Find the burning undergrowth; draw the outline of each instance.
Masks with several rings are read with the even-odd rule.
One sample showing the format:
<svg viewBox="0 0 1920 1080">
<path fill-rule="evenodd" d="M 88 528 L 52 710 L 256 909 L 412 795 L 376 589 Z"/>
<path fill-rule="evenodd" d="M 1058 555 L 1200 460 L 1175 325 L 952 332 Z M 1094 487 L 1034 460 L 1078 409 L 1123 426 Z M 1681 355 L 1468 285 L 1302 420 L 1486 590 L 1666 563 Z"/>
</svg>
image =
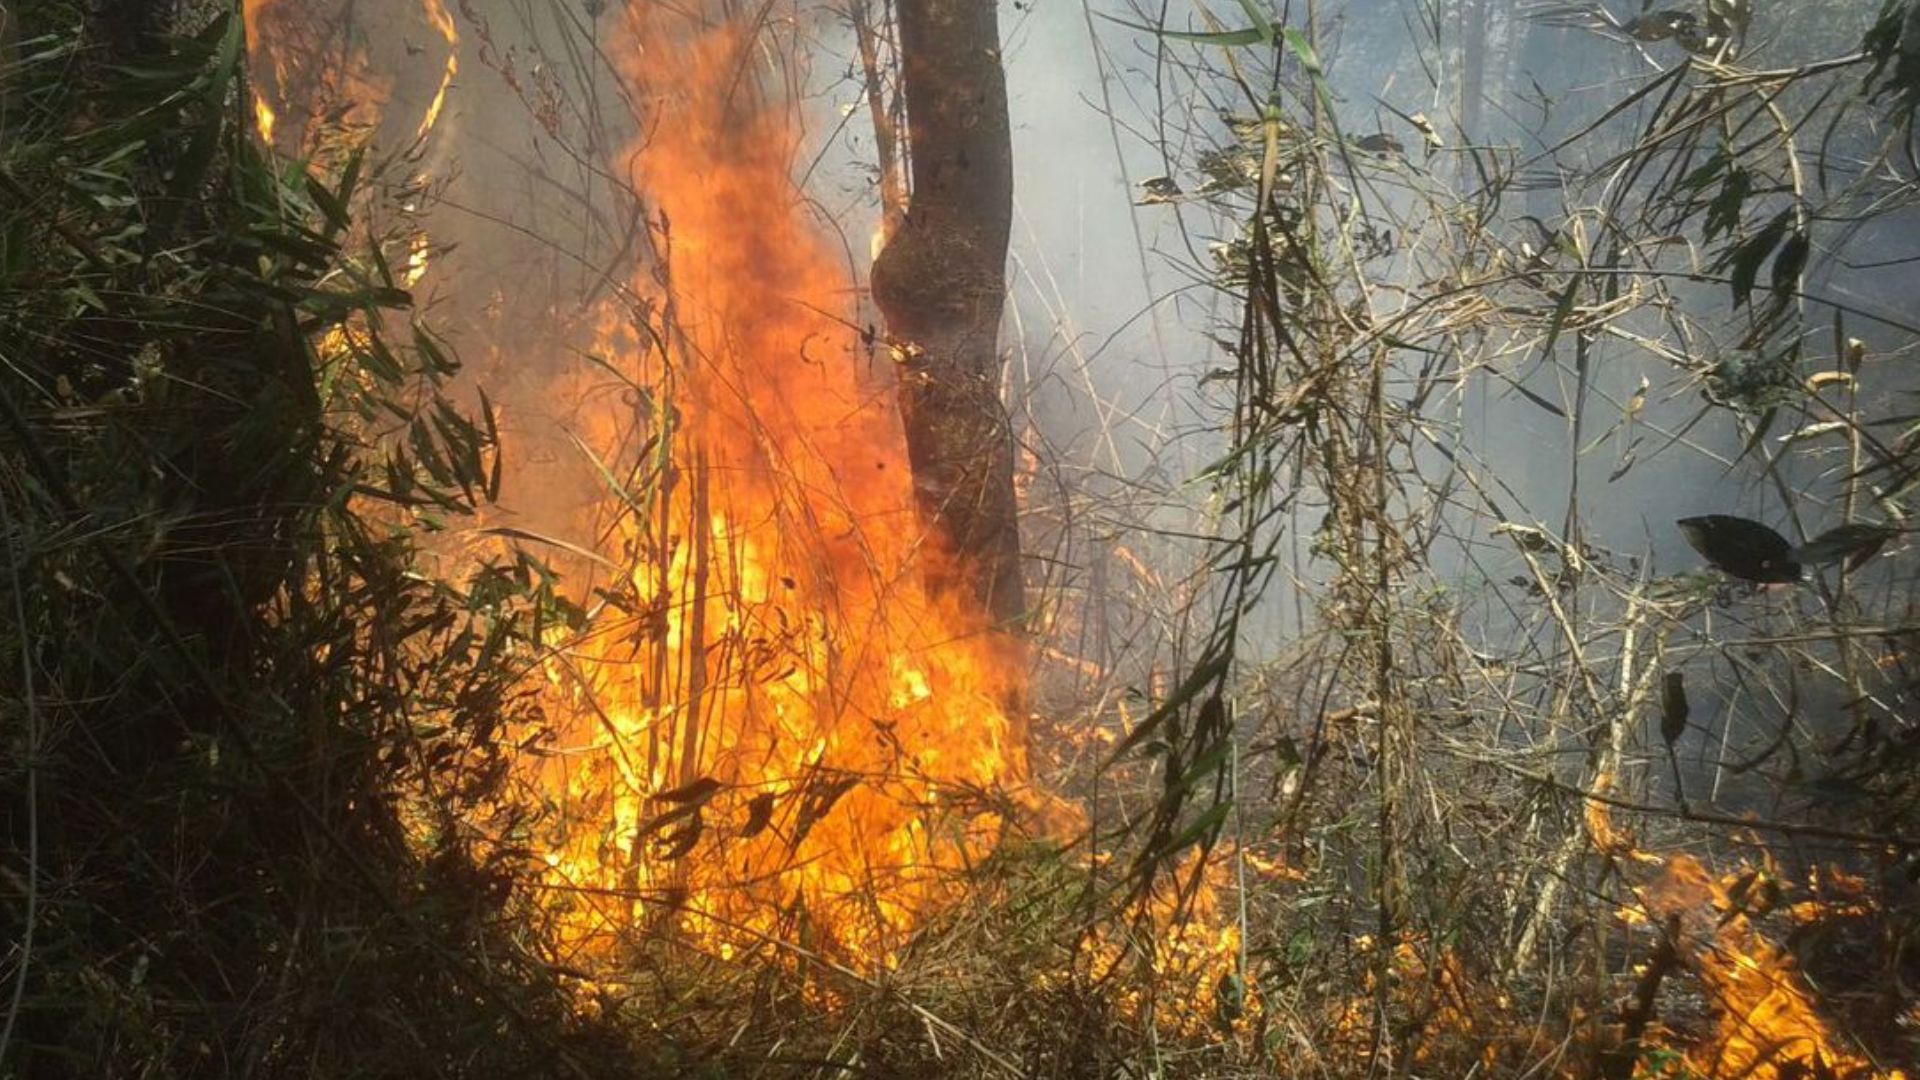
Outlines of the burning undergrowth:
<svg viewBox="0 0 1920 1080">
<path fill-rule="evenodd" d="M 635 11 L 619 54 L 631 58 L 650 112 L 629 163 L 648 206 L 650 258 L 596 349 L 602 377 L 622 383 L 633 408 L 580 412 L 579 448 L 605 472 L 607 492 L 579 523 L 617 572 L 595 575 L 593 617 L 581 638 L 559 643 L 553 663 L 552 746 L 533 768 L 553 812 L 540 842 L 553 884 L 575 891 L 566 935 L 584 948 L 667 927 L 725 955 L 791 940 L 864 970 L 890 965 L 921 915 L 964 888 L 964 875 L 1007 837 L 1031 828 L 1022 732 L 1013 714 L 1022 675 L 1017 651 L 956 599 L 933 596 L 923 582 L 940 543 L 920 528 L 887 365 L 857 323 L 852 279 L 790 186 L 795 121 L 742 74 L 754 39 L 734 26 L 704 32 L 661 27 L 658 13 Z"/>
<path fill-rule="evenodd" d="M 1144 672 L 1150 702 L 1069 712 L 1093 746 L 1086 775 L 1052 785 L 1037 779 L 1026 720 L 1034 658 L 967 603 L 927 587 L 944 550 L 920 522 L 895 399 L 896 349 L 872 328 L 851 256 L 794 184 L 804 115 L 764 69 L 765 28 L 633 5 L 606 43 L 638 131 L 608 170 L 631 184 L 637 253 L 566 322 L 588 356 L 540 386 L 558 423 L 540 451 L 570 459 L 592 482 L 555 520 L 485 534 L 550 556 L 578 610 L 549 631 L 535 666 L 542 720 L 517 733 L 519 799 L 476 830 L 528 857 L 528 914 L 587 1005 L 737 1060 L 774 1059 L 787 1048 L 891 1070 L 1106 1075 L 1155 1057 L 1184 1074 L 1682 1076 L 1897 1078 L 1852 1037 L 1872 1025 L 1837 1014 L 1831 943 L 1900 933 L 1881 896 L 1828 868 L 1806 889 L 1769 869 L 1719 876 L 1684 858 L 1650 855 L 1606 814 L 1659 665 L 1633 653 L 1701 611 L 1640 598 L 1630 572 L 1541 529 L 1507 522 L 1523 590 L 1548 607 L 1585 573 L 1628 598 L 1616 622 L 1583 638 L 1559 609 L 1537 637 L 1579 650 L 1607 638 L 1618 670 L 1555 658 L 1551 679 L 1472 649 L 1450 599 L 1396 590 L 1425 571 L 1398 485 L 1417 472 L 1386 388 L 1397 375 L 1361 332 L 1345 295 L 1323 321 L 1348 335 L 1314 366 L 1275 374 L 1272 412 L 1242 419 L 1323 433 L 1316 482 L 1331 495 L 1315 552 L 1340 568 L 1327 585 L 1330 632 L 1299 647 L 1321 668 L 1274 679 L 1180 698 L 1163 669 Z M 281 92 L 305 78 L 351 104 L 324 107 L 319 129 L 378 116 L 389 92 L 354 47 L 305 77 L 276 36 L 290 4 L 249 3 L 249 24 L 267 39 L 259 127 L 283 147 L 319 145 Z M 1545 717 L 1540 740 L 1592 754 L 1588 773 L 1550 774 L 1505 748 L 1465 751 L 1460 735 L 1479 715 Z M 460 28 L 438 2 L 409 16 L 447 48 L 420 115 L 393 121 L 418 143 L 441 125 L 461 50 Z M 1288 270 L 1266 235 L 1274 309 L 1305 310 L 1306 269 Z M 1183 743 L 1187 721 L 1228 731 L 1242 719 L 1262 737 L 1247 747 Z M 1159 822 L 1139 808 L 1212 787 L 1229 798 Z M 1895 1045 L 1905 992 L 1887 993 L 1876 1051 Z M 1437 325 L 1397 327 L 1408 338 L 1457 334 L 1441 310 Z M 539 406 L 529 399 L 506 406 L 509 426 Z"/>
</svg>

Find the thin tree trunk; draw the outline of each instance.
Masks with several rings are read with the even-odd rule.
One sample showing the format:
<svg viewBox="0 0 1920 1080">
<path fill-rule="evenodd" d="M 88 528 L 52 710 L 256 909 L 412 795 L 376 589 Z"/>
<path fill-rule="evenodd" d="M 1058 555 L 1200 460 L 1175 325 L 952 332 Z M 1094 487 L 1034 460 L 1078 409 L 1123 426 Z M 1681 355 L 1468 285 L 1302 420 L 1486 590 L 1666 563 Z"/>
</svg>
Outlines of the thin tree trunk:
<svg viewBox="0 0 1920 1080">
<path fill-rule="evenodd" d="M 1465 22 L 1461 82 L 1460 119 L 1464 139 L 1471 145 L 1491 142 L 1484 127 L 1488 41 L 1490 26 L 1489 0 L 1463 0 Z"/>
<path fill-rule="evenodd" d="M 891 339 L 904 355 L 899 392 L 921 519 L 944 539 L 955 558 L 934 560 L 928 575 L 938 591 L 969 591 L 1002 626 L 1017 620 L 1024 607 L 1013 478 L 1014 442 L 1000 398 L 998 332 L 1002 313 L 1012 200 L 1012 153 L 1005 84 L 994 0 L 901 0 L 896 4 L 912 188 L 905 218 L 874 263 L 871 286 Z"/>
<path fill-rule="evenodd" d="M 10 11 L 4 0 L 0 0 L 0 144 L 4 144 L 9 135 L 8 126 L 12 93 L 9 83 L 17 61 L 17 44 L 19 33 L 16 18 Z"/>
<path fill-rule="evenodd" d="M 867 0 L 850 0 L 850 16 L 855 34 L 874 133 L 881 194 L 881 237 L 883 242 L 895 233 L 906 211 L 906 179 L 897 118 L 897 96 L 890 102 L 884 86 L 880 39 L 883 26 L 872 17 Z"/>
</svg>

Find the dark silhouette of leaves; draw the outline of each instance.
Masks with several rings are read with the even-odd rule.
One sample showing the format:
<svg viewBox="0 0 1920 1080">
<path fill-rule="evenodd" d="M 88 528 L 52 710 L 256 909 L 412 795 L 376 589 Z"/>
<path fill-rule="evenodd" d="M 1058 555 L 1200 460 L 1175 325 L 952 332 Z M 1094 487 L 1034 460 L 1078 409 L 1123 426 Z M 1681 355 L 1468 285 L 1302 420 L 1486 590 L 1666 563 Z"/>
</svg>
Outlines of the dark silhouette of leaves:
<svg viewBox="0 0 1920 1080">
<path fill-rule="evenodd" d="M 738 834 L 741 839 L 750 839 L 758 835 L 766 829 L 770 823 L 775 806 L 775 795 L 769 791 L 756 796 L 748 803 L 748 818 Z"/>
<path fill-rule="evenodd" d="M 1683 672 L 1671 671 L 1665 674 L 1662 699 L 1661 734 L 1668 747 L 1673 746 L 1684 734 L 1690 713 L 1690 707 L 1685 688 Z"/>
<path fill-rule="evenodd" d="M 1680 519 L 1678 524 L 1689 544 L 1716 568 L 1734 577 L 1756 582 L 1778 583 L 1799 581 L 1802 571 L 1791 544 L 1775 530 L 1761 523 L 1737 516 L 1716 514 Z"/>
<path fill-rule="evenodd" d="M 1845 561 L 1849 570 L 1855 569 L 1878 553 L 1883 546 L 1900 532 L 1897 528 L 1869 523 L 1851 523 L 1826 531 L 1798 548 L 1793 555 L 1801 562 L 1812 565 L 1825 565 Z"/>
</svg>

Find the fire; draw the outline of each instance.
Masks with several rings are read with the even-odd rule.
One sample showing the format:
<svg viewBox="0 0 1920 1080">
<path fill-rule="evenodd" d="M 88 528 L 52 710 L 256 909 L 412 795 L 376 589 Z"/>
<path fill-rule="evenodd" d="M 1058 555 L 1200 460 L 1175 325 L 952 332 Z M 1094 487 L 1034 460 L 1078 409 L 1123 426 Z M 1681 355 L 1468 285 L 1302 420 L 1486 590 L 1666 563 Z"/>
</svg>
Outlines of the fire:
<svg viewBox="0 0 1920 1080">
<path fill-rule="evenodd" d="M 1751 868 L 1716 878 L 1694 858 L 1679 854 L 1667 860 L 1663 877 L 1645 890 L 1647 912 L 1657 922 L 1679 916 L 1683 951 L 1691 953 L 1691 966 L 1705 991 L 1714 1017 L 1714 1029 L 1684 1053 L 1685 1075 L 1750 1077 L 1754 1080 L 1792 1080 L 1796 1077 L 1823 1076 L 1852 1079 L 1906 1080 L 1902 1071 L 1881 1071 L 1844 1043 L 1821 1012 L 1807 982 L 1788 953 L 1768 939 L 1753 922 L 1772 910 L 1780 889 L 1770 867 Z"/>
<path fill-rule="evenodd" d="M 395 76 L 378 68 L 370 50 L 386 38 L 387 25 L 376 12 L 369 17 L 350 3 L 296 3 L 291 0 L 243 0 L 241 13 L 251 62 L 254 124 L 263 142 L 292 154 L 318 158 L 325 167 L 332 135 L 345 135 L 347 143 L 357 141 L 380 124 L 395 90 Z M 458 70 L 459 36 L 454 22 L 441 0 L 423 0 L 422 16 L 447 45 L 448 54 L 436 92 L 415 132 L 416 140 L 424 138 L 437 123 Z M 372 18 L 364 25 L 357 17 Z"/>
<path fill-rule="evenodd" d="M 441 36 L 448 49 L 448 55 L 439 85 L 416 131 L 416 141 L 423 140 L 432 132 L 438 121 L 446 101 L 447 95 L 459 71 L 459 37 L 455 23 L 441 0 L 426 0 L 425 12 L 429 22 Z"/>
<path fill-rule="evenodd" d="M 600 346 L 645 406 L 593 407 L 614 397 L 583 395 L 583 442 L 603 464 L 619 460 L 621 446 L 646 445 L 623 462 L 643 481 L 592 510 L 590 526 L 627 573 L 600 590 L 608 604 L 584 638 L 569 645 L 553 671 L 560 744 L 538 779 L 561 812 L 544 857 L 556 892 L 566 895 L 566 936 L 590 954 L 628 926 L 667 927 L 726 956 L 779 938 L 874 967 L 892 962 L 920 914 L 958 891 L 957 877 L 996 842 L 1020 807 L 1000 794 L 1025 774 L 1020 732 L 1007 710 L 1020 673 L 977 613 L 927 592 L 920 573 L 939 548 L 917 528 L 907 459 L 885 364 L 865 362 L 848 269 L 808 220 L 788 172 L 799 134 L 789 113 L 751 86 L 754 39 L 740 27 L 666 34 L 636 7 L 626 49 L 635 83 L 655 88 L 650 141 L 633 149 L 633 171 L 656 218 L 657 263 L 634 284 L 658 315 L 648 327 L 613 326 Z"/>
<path fill-rule="evenodd" d="M 407 257 L 401 280 L 403 288 L 412 289 L 424 278 L 430 266 L 431 258 L 431 243 L 426 231 L 417 231 L 409 238 Z"/>
<path fill-rule="evenodd" d="M 920 914 L 961 891 L 961 875 L 1039 802 L 1019 790 L 1027 765 L 1009 706 L 1022 678 L 1016 655 L 962 599 L 932 596 L 921 577 L 941 546 L 920 531 L 888 363 L 872 361 L 850 302 L 855 285 L 835 246 L 809 225 L 788 171 L 799 133 L 790 111 L 740 84 L 754 56 L 752 35 L 736 28 L 665 35 L 636 4 L 626 50 L 635 84 L 659 88 L 630 164 L 656 222 L 655 260 L 635 274 L 634 291 L 654 304 L 638 325 L 609 303 L 599 346 L 642 407 L 577 382 L 579 448 L 606 464 L 643 439 L 649 449 L 626 459 L 633 485 L 580 514 L 605 564 L 628 567 L 616 580 L 595 582 L 602 605 L 586 634 L 556 644 L 547 672 L 556 754 L 518 763 L 555 812 L 536 846 L 564 941 L 600 954 L 628 930 L 670 928 L 727 956 L 779 937 L 873 967 L 891 962 Z M 242 11 L 259 82 L 253 109 L 262 140 L 298 140 L 300 153 L 314 152 L 316 117 L 349 115 L 362 131 L 377 122 L 393 86 L 325 13 L 279 0 L 247 0 Z M 437 90 L 414 132 L 416 143 L 434 131 L 458 71 L 459 31 L 443 0 L 421 0 L 423 17 L 448 47 Z M 424 230 L 409 237 L 401 283 L 412 288 L 427 271 L 433 249 Z"/>
<path fill-rule="evenodd" d="M 271 147 L 274 143 L 274 139 L 277 116 L 273 108 L 263 99 L 257 98 L 254 105 L 257 129 L 263 144 Z"/>
<path fill-rule="evenodd" d="M 250 54 L 254 62 L 253 69 L 256 73 L 271 67 L 271 53 L 265 48 L 266 34 L 262 24 L 264 13 L 273 0 L 243 0 L 242 15 L 245 35 Z M 273 147 L 278 114 L 268 100 L 267 91 L 257 86 L 254 90 L 254 111 L 257 130 L 264 145 Z M 260 64 L 264 58 L 268 64 Z"/>
</svg>

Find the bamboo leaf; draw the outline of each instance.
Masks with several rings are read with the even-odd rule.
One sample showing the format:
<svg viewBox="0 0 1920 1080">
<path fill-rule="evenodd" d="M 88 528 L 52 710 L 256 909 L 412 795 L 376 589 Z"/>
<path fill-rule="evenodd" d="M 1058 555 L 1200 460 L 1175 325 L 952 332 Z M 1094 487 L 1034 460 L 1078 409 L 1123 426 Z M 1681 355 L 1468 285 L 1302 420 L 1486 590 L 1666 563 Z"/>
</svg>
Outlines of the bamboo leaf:
<svg viewBox="0 0 1920 1080">
<path fill-rule="evenodd" d="M 1720 265 L 1731 268 L 1730 283 L 1733 295 L 1733 304 L 1736 309 L 1748 304 L 1760 268 L 1786 235 L 1789 225 L 1788 213 L 1783 211 L 1767 225 L 1746 239 L 1733 246 L 1720 260 Z"/>
<path fill-rule="evenodd" d="M 1275 29 L 1270 19 L 1260 6 L 1256 0 L 1239 0 L 1240 6 L 1262 36 L 1260 40 L 1264 42 L 1273 42 L 1275 35 Z"/>
<path fill-rule="evenodd" d="M 1312 44 L 1303 32 L 1297 29 L 1289 28 L 1283 34 L 1287 48 L 1297 56 L 1306 72 L 1317 79 L 1323 72 L 1322 65 Z"/>
<path fill-rule="evenodd" d="M 1108 764 L 1118 760 L 1151 735 L 1172 715 L 1199 696 L 1200 692 L 1224 675 L 1230 666 L 1230 655 L 1217 653 L 1193 670 L 1174 693 L 1156 708 L 1122 739 L 1108 759 Z"/>
<path fill-rule="evenodd" d="M 1240 30 L 1213 32 L 1195 32 L 1177 31 L 1147 26 L 1119 19 L 1100 12 L 1099 17 L 1136 31 L 1171 40 L 1226 47 L 1243 47 L 1272 41 L 1272 34 L 1270 25 L 1264 30 L 1259 26 Z"/>
<path fill-rule="evenodd" d="M 1798 289 L 1801 276 L 1808 262 L 1810 254 L 1810 240 L 1806 233 L 1796 229 L 1781 246 L 1774 260 L 1771 277 L 1772 302 L 1783 307 Z"/>
<path fill-rule="evenodd" d="M 1579 274 L 1571 276 L 1559 297 L 1547 328 L 1547 332 L 1542 351 L 1542 359 L 1551 359 L 1558 339 L 1573 309 L 1582 279 Z"/>
</svg>

